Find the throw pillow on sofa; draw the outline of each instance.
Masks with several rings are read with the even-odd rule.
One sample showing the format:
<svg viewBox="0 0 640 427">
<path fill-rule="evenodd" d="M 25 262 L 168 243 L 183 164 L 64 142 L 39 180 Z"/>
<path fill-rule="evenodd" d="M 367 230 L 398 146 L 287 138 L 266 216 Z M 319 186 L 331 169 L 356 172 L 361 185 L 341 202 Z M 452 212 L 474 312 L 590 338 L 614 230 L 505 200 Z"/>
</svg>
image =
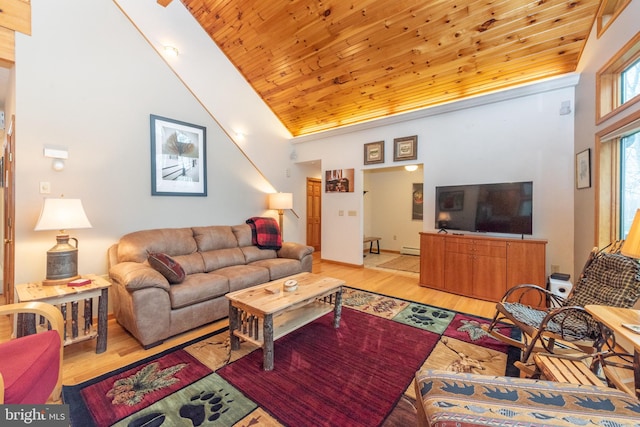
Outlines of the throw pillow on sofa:
<svg viewBox="0 0 640 427">
<path fill-rule="evenodd" d="M 168 255 L 163 253 L 150 253 L 148 259 L 148 261 L 151 266 L 159 272 L 168 280 L 170 284 L 178 284 L 183 282 L 186 276 L 185 272 L 181 265 Z"/>
</svg>

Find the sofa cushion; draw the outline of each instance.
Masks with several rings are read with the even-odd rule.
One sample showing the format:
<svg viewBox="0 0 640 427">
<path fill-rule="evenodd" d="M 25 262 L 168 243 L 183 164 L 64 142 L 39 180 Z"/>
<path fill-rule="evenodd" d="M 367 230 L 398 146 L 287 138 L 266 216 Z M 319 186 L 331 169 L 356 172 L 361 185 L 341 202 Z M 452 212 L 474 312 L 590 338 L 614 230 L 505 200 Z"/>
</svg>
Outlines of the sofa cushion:
<svg viewBox="0 0 640 427">
<path fill-rule="evenodd" d="M 151 266 L 158 271 L 172 284 L 178 284 L 184 281 L 186 274 L 181 265 L 168 255 L 163 253 L 150 253 L 148 259 L 148 261 Z"/>
<path fill-rule="evenodd" d="M 234 291 L 268 282 L 270 279 L 269 270 L 263 267 L 252 265 L 237 265 L 219 269 L 215 271 L 215 274 L 226 276 L 229 280 L 229 291 Z"/>
<path fill-rule="evenodd" d="M 171 256 L 184 255 L 193 253 L 197 251 L 197 247 L 191 228 L 167 228 L 161 229 L 143 230 L 127 234 L 120 239 L 117 253 L 118 262 L 124 262 L 129 261 L 142 263 L 147 260 L 149 253 L 165 253 Z"/>
<path fill-rule="evenodd" d="M 249 265 L 263 267 L 269 269 L 270 279 L 268 280 L 275 280 L 284 277 L 300 273 L 302 272 L 301 263 L 297 260 L 282 258 L 275 258 L 273 259 L 266 259 L 253 262 Z"/>
<path fill-rule="evenodd" d="M 244 265 L 246 261 L 243 253 L 240 248 L 237 248 L 213 250 L 204 252 L 201 253 L 204 263 L 205 272 L 213 271 L 225 267 L 237 265 Z"/>
<path fill-rule="evenodd" d="M 193 235 L 199 251 L 203 252 L 221 249 L 238 248 L 238 241 L 230 226 L 207 226 L 205 227 L 192 227 Z"/>
<path fill-rule="evenodd" d="M 260 260 L 277 258 L 277 251 L 270 249 L 261 249 L 256 246 L 248 246 L 240 248 L 244 254 L 245 262 L 249 263 Z"/>
<path fill-rule="evenodd" d="M 192 254 L 186 255 L 182 255 L 174 256 L 175 261 L 179 263 L 183 268 L 187 275 L 197 273 L 205 273 L 205 268 L 204 261 L 200 252 L 197 252 Z"/>
<path fill-rule="evenodd" d="M 181 284 L 173 285 L 169 292 L 171 304 L 171 308 L 175 309 L 188 306 L 211 299 L 222 296 L 229 292 L 229 281 L 227 277 L 211 273 L 197 273 L 188 275 L 186 279 Z"/>
<path fill-rule="evenodd" d="M 238 246 L 243 247 L 252 246 L 252 230 L 250 226 L 246 224 L 236 225 L 231 227 L 234 234 L 237 238 Z"/>
</svg>

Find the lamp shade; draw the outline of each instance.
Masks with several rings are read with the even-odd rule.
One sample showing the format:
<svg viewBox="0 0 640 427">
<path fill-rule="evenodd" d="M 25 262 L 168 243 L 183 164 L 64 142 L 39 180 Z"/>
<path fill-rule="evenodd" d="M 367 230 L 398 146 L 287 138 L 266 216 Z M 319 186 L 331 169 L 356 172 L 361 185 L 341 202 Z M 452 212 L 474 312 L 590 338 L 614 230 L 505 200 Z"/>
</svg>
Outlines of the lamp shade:
<svg viewBox="0 0 640 427">
<path fill-rule="evenodd" d="M 292 201 L 292 193 L 270 193 L 268 201 L 269 205 L 269 209 L 278 210 L 288 209 L 292 209 L 293 206 Z"/>
<path fill-rule="evenodd" d="M 80 199 L 54 198 L 45 198 L 43 207 L 34 230 L 36 231 L 51 230 L 62 230 L 86 228 L 92 228 L 91 224 L 88 219 L 84 210 Z"/>
<path fill-rule="evenodd" d="M 627 236 L 621 249 L 621 253 L 626 256 L 637 259 L 640 258 L 640 208 L 636 212 L 636 213 L 629 232 Z"/>
</svg>

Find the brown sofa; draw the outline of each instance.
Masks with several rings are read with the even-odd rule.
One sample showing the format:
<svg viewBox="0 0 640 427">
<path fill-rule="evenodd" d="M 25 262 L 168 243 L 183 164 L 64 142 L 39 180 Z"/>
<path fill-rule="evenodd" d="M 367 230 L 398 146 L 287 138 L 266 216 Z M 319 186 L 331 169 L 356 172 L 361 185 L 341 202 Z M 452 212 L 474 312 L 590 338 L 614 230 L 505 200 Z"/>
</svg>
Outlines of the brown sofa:
<svg viewBox="0 0 640 427">
<path fill-rule="evenodd" d="M 109 275 L 113 284 L 111 291 L 114 311 L 117 321 L 133 335 L 147 349 L 174 335 L 228 316 L 228 303 L 225 297 L 227 293 L 303 272 L 311 272 L 313 247 L 286 241 L 279 250 L 262 249 L 252 244 L 252 231 L 248 224 L 233 226 L 214 226 L 144 230 L 131 233 L 122 237 L 118 243 L 109 248 Z M 170 284 L 163 274 L 149 265 L 148 258 L 151 253 L 161 253 L 169 256 L 179 264 L 186 274 L 184 281 L 178 284 Z"/>
</svg>

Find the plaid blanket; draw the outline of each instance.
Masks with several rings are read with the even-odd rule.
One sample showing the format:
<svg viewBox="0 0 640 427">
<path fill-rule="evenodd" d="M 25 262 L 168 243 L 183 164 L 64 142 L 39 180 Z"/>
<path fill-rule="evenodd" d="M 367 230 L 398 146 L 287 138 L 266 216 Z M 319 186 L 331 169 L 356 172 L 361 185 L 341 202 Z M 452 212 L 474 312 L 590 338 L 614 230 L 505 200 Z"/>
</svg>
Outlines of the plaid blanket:
<svg viewBox="0 0 640 427">
<path fill-rule="evenodd" d="M 279 250 L 282 246 L 281 234 L 278 223 L 275 219 L 268 217 L 251 217 L 246 222 L 252 228 L 252 243 L 261 249 L 268 249 Z"/>
</svg>

